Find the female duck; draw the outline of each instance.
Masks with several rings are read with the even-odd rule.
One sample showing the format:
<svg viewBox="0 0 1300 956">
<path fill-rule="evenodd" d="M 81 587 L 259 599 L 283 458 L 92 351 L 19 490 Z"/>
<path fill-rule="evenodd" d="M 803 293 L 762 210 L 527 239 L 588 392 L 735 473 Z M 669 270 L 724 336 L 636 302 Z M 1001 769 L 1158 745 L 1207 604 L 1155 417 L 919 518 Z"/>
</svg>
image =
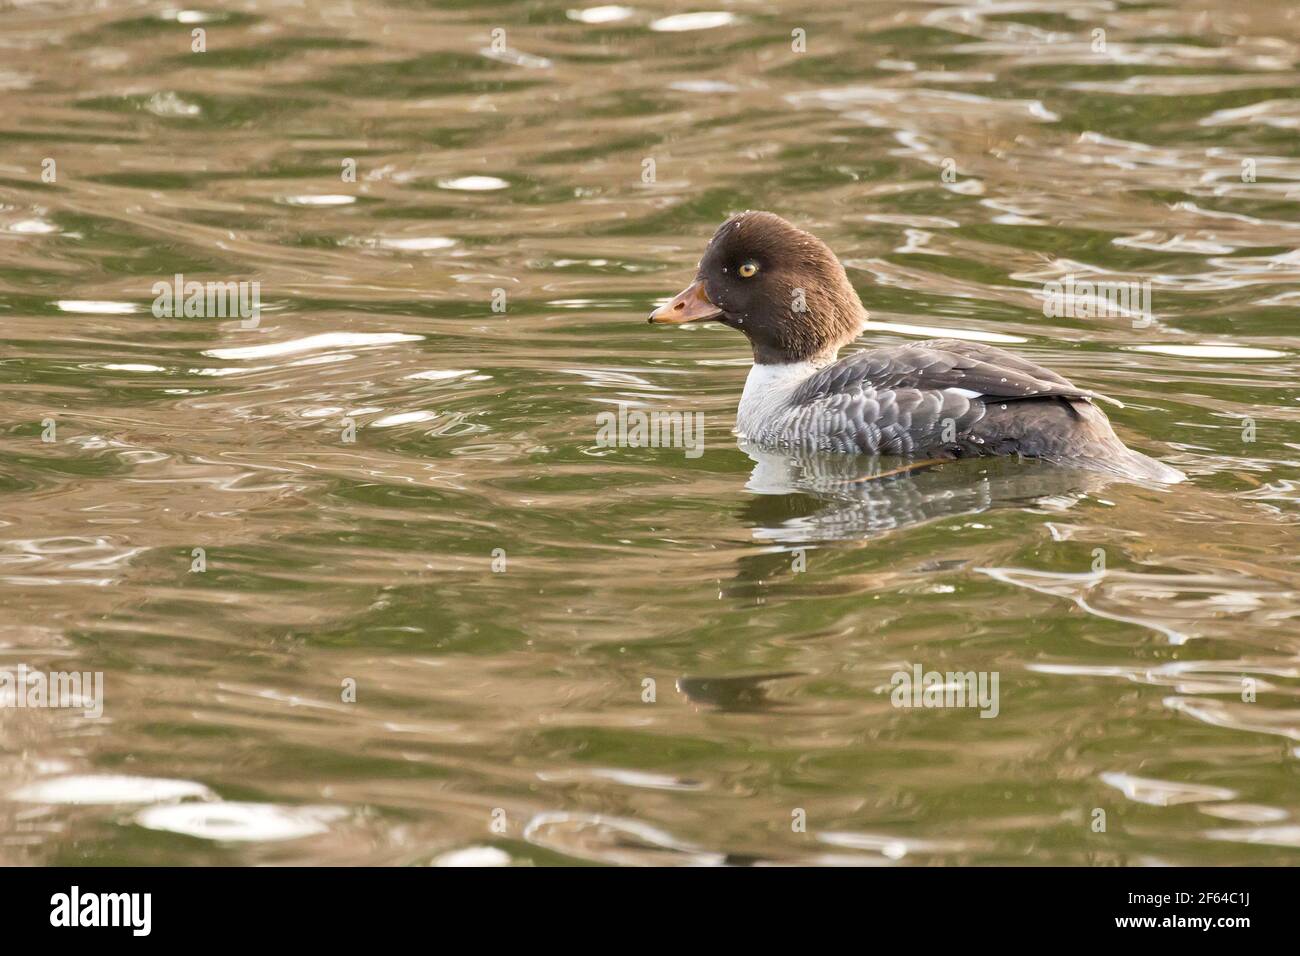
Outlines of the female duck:
<svg viewBox="0 0 1300 956">
<path fill-rule="evenodd" d="M 1104 397 L 1077 387 L 1061 375 L 996 347 L 952 339 L 939 339 L 855 353 L 837 361 L 838 351 L 860 334 L 868 317 L 840 262 L 823 242 L 770 212 L 744 212 L 723 223 L 707 246 L 694 283 L 650 315 L 650 323 L 671 324 L 713 319 L 746 334 L 755 357 L 738 408 L 736 431 L 759 446 L 942 459 L 995 455 L 1018 455 L 1086 468 L 1137 481 L 1171 483 L 1185 479 L 1181 472 L 1125 447 L 1094 400 Z"/>
</svg>

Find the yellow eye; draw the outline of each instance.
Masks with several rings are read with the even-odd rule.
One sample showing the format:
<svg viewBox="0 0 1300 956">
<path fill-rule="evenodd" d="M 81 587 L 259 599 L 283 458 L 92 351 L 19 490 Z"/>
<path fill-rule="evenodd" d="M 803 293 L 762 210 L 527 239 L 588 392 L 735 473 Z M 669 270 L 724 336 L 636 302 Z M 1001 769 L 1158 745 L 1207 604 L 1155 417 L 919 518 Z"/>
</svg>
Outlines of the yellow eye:
<svg viewBox="0 0 1300 956">
<path fill-rule="evenodd" d="M 758 271 L 758 265 L 752 262 L 746 262 L 739 267 L 738 272 L 742 277 L 747 278 L 754 276 Z"/>
</svg>

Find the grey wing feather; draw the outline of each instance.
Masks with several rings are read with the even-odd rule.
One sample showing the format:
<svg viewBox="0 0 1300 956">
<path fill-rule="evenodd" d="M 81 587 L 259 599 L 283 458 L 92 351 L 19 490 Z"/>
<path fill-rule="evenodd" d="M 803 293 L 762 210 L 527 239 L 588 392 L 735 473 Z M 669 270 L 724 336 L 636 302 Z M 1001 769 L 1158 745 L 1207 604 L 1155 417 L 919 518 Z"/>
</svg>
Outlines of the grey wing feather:
<svg viewBox="0 0 1300 956">
<path fill-rule="evenodd" d="M 906 455 L 984 453 L 1032 445 L 1033 434 L 1019 435 L 1020 427 L 990 430 L 986 419 L 992 414 L 1010 424 L 1003 414 L 1007 403 L 1061 399 L 1051 404 L 1072 423 L 1080 420 L 1081 410 L 1101 395 L 1078 387 L 1057 373 L 994 346 L 942 338 L 853 354 L 810 376 L 792 395 L 793 417 L 785 420 L 782 431 L 804 435 L 826 450 Z M 1071 429 L 1058 423 L 1057 431 Z"/>
<path fill-rule="evenodd" d="M 1125 446 L 1093 400 L 1105 397 L 1078 387 L 1059 374 L 996 347 L 956 340 L 936 340 L 856 353 L 815 373 L 795 388 L 787 412 L 773 430 L 776 435 L 796 435 L 803 444 L 827 450 L 930 457 L 1019 454 L 1106 472 L 1130 480 L 1173 482 L 1184 480 L 1182 473 Z"/>
<path fill-rule="evenodd" d="M 784 423 L 791 431 L 811 436 L 823 450 L 907 456 L 927 452 L 971 430 L 985 414 L 984 403 L 952 390 L 903 387 L 877 387 L 866 381 L 860 381 L 838 392 L 818 394 L 796 405 L 798 419 Z"/>
<path fill-rule="evenodd" d="M 822 396 L 869 385 L 877 389 L 917 388 L 922 389 L 965 389 L 989 398 L 1004 399 L 1060 397 L 1071 399 L 1114 401 L 1087 389 L 1081 389 L 1059 374 L 1006 351 L 992 346 L 952 339 L 941 339 L 873 350 L 851 355 L 810 377 L 793 397 L 796 402 L 811 402 Z"/>
</svg>

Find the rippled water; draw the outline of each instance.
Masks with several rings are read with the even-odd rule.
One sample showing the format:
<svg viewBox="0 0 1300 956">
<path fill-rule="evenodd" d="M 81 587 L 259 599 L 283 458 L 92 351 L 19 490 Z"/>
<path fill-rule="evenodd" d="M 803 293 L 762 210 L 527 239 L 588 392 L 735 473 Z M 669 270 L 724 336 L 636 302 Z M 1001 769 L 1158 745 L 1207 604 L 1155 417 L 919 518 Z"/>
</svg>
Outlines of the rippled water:
<svg viewBox="0 0 1300 956">
<path fill-rule="evenodd" d="M 0 862 L 41 863 L 1285 863 L 1300 846 L 1300 601 L 1295 553 L 1300 512 L 1300 139 L 1300 11 L 1285 2 L 681 3 L 575 9 L 568 3 L 243 2 L 183 10 L 155 2 L 6 3 L 0 30 L 0 668 L 104 672 L 104 714 L 0 706 Z M 1125 402 L 1111 417 L 1127 440 L 1192 477 L 1172 491 L 1111 483 L 1030 463 L 973 461 L 865 483 L 862 461 L 793 461 L 738 447 L 730 429 L 749 358 L 739 337 L 720 327 L 649 329 L 644 314 L 684 285 L 716 223 L 738 208 L 770 208 L 829 241 L 877 322 L 863 346 L 941 333 L 1000 342 Z M 1000 674 L 999 715 L 891 707 L 891 674 L 912 667 Z M 1155 320 L 1044 317 L 1043 283 L 1069 276 L 1151 283 Z M 596 415 L 619 407 L 704 413 L 705 451 L 600 446 Z M 153 315 L 154 282 L 260 281 L 261 321 Z"/>
</svg>

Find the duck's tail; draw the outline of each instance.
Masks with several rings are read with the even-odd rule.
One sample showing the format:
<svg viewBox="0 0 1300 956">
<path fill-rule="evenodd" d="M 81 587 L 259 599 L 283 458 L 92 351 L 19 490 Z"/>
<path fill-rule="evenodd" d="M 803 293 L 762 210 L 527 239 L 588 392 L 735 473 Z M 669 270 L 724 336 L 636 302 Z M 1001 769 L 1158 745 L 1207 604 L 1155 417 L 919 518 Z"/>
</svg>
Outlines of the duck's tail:
<svg viewBox="0 0 1300 956">
<path fill-rule="evenodd" d="M 1115 433 L 1104 413 L 1090 403 L 1074 402 L 1072 407 L 1082 420 L 1090 440 L 1084 441 L 1076 454 L 1068 454 L 1060 458 L 1061 463 L 1113 475 L 1127 480 L 1150 483 L 1173 484 L 1185 481 L 1187 477 L 1183 472 L 1146 455 L 1128 448 Z"/>
<path fill-rule="evenodd" d="M 1128 448 L 1116 439 L 1117 448 L 1111 449 L 1104 454 L 1092 454 L 1062 459 L 1061 463 L 1113 475 L 1127 480 L 1148 483 L 1173 484 L 1185 481 L 1187 477 L 1184 473 L 1151 457 Z"/>
</svg>

